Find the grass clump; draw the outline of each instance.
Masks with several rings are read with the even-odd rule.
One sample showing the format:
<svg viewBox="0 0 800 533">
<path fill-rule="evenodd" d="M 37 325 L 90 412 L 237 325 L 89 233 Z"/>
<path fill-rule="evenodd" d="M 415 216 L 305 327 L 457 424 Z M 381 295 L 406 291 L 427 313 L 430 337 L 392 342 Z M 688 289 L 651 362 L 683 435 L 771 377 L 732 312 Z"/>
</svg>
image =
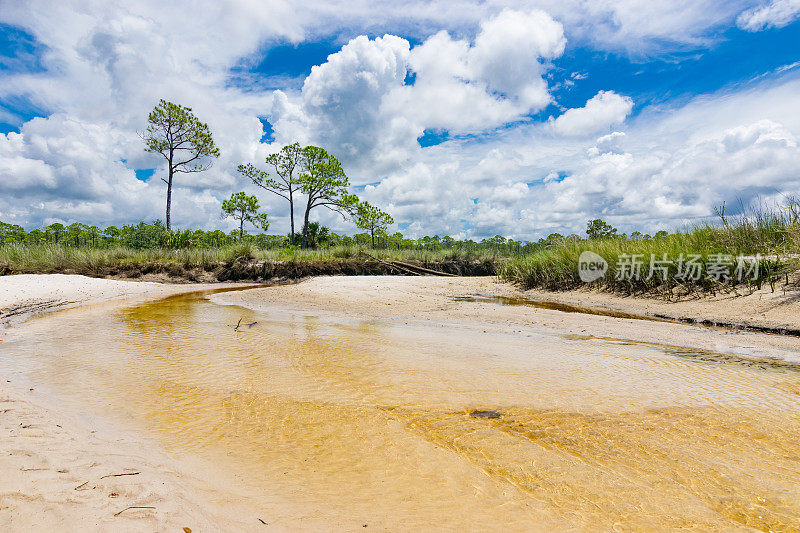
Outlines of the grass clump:
<svg viewBox="0 0 800 533">
<path fill-rule="evenodd" d="M 601 256 L 609 266 L 604 276 L 589 285 L 595 288 L 632 294 L 657 292 L 668 296 L 744 289 L 752 291 L 768 285 L 773 291 L 777 282 L 784 281 L 788 286 L 790 275 L 797 271 L 800 254 L 800 224 L 795 216 L 778 211 L 764 209 L 730 219 L 722 213 L 720 225 L 705 224 L 673 234 L 664 233 L 653 238 L 631 238 L 624 236 L 607 236 L 590 239 L 568 239 L 548 245 L 533 253 L 511 259 L 502 264 L 499 273 L 501 278 L 515 283 L 526 289 L 568 290 L 588 285 L 580 278 L 579 259 L 584 251 L 591 251 Z M 690 260 L 697 266 L 690 266 Z"/>
</svg>

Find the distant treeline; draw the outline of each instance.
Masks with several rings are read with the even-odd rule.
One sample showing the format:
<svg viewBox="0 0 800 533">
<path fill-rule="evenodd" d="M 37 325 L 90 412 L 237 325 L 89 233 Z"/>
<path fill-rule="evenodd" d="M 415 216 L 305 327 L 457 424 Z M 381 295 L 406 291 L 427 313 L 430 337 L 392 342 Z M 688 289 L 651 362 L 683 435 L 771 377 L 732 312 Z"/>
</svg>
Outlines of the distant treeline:
<svg viewBox="0 0 800 533">
<path fill-rule="evenodd" d="M 220 248 L 243 242 L 264 249 L 300 247 L 301 234 L 295 234 L 293 243 L 291 235 L 270 235 L 263 233 L 245 234 L 240 238 L 238 229 L 229 233 L 219 230 L 170 230 L 159 220 L 149 223 L 141 222 L 135 225 L 111 226 L 104 228 L 80 223 L 64 224 L 56 223 L 28 231 L 18 225 L 0 222 L 0 246 L 13 245 L 55 245 L 70 247 L 102 249 L 120 247 L 139 249 Z M 565 242 L 581 240 L 578 235 L 563 235 L 555 233 L 536 241 L 515 240 L 498 235 L 480 240 L 458 240 L 448 236 L 433 235 L 414 239 L 405 237 L 399 232 L 391 234 L 380 232 L 375 235 L 374 247 L 379 249 L 489 251 L 504 255 L 522 255 Z M 367 232 L 351 235 L 340 235 L 317 223 L 311 222 L 308 229 L 309 249 L 349 246 L 369 247 L 373 244 L 372 235 Z M 587 237 L 592 238 L 612 235 L 618 238 L 647 239 L 652 237 L 635 232 L 631 236 L 619 235 L 616 229 L 600 220 L 593 220 L 587 226 Z"/>
</svg>

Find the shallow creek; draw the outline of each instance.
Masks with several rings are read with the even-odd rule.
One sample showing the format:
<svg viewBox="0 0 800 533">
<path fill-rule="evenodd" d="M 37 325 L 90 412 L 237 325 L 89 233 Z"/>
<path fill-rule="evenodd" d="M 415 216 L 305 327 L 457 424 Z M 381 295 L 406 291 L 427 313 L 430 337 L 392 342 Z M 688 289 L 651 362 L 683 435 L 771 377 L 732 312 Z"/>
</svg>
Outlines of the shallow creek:
<svg viewBox="0 0 800 533">
<path fill-rule="evenodd" d="M 268 524 L 291 528 L 321 524 L 335 530 L 371 528 L 398 530 L 441 528 L 517 530 L 542 529 L 642 530 L 663 528 L 793 530 L 800 527 L 800 370 L 790 365 L 779 367 L 733 363 L 712 353 L 609 339 L 550 335 L 537 331 L 486 333 L 474 324 L 447 328 L 397 321 L 331 319 L 280 311 L 260 312 L 208 302 L 208 291 L 182 295 L 120 309 L 107 304 L 61 311 L 31 321 L 0 345 L 0 372 L 26 376 L 64 405 L 154 436 L 167 452 L 197 469 L 196 457 L 226 473 L 220 479 L 245 491 L 248 502 Z"/>
</svg>

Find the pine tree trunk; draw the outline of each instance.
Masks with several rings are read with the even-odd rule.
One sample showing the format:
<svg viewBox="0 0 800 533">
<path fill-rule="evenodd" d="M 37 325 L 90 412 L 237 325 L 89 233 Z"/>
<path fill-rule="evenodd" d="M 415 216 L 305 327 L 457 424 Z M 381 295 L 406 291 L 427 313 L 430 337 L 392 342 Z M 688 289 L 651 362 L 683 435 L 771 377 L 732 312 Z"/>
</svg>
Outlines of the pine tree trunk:
<svg viewBox="0 0 800 533">
<path fill-rule="evenodd" d="M 295 230 L 293 210 L 293 196 L 291 188 L 291 184 L 290 186 L 289 192 L 290 214 L 291 240 L 291 244 L 294 245 L 294 240 Z"/>
<path fill-rule="evenodd" d="M 309 218 L 311 206 L 311 201 L 309 198 L 309 202 L 306 209 L 304 217 L 303 233 L 302 235 L 301 248 L 306 249 L 308 245 L 308 230 Z"/>
<path fill-rule="evenodd" d="M 169 168 L 167 196 L 166 205 L 166 229 L 171 231 L 171 197 L 173 178 L 173 170 L 170 161 L 170 168 Z"/>
</svg>

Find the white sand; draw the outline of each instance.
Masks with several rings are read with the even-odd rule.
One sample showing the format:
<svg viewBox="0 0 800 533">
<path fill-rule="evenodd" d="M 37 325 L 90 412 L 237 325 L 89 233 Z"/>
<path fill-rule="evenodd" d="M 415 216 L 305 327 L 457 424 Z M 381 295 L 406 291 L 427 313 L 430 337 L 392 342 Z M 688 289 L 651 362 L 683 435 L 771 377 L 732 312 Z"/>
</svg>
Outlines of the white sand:
<svg viewBox="0 0 800 533">
<path fill-rule="evenodd" d="M 731 324 L 778 329 L 800 330 L 800 291 L 778 287 L 773 291 L 767 286 L 752 293 L 745 290 L 740 293 L 720 293 L 714 296 L 709 296 L 671 301 L 660 299 L 625 296 L 590 290 L 576 290 L 553 293 L 548 291 L 534 290 L 525 292 L 524 296 L 534 299 L 558 302 L 626 312 L 636 314 L 654 316 L 660 315 L 678 319 L 685 318 L 697 321 L 707 320 L 716 323 Z"/>
<path fill-rule="evenodd" d="M 11 382 L 4 376 L 0 376 L 0 531 L 183 531 L 184 526 L 194 531 L 220 531 L 219 518 L 211 515 L 206 504 L 191 486 L 196 485 L 150 442 L 96 425 L 93 421 L 79 418 L 50 405 L 36 391 Z M 97 279 L 74 275 L 20 275 L 0 277 L 0 324 L 12 327 L 33 314 L 84 304 L 115 299 L 152 298 L 205 288 L 197 285 L 170 285 Z M 225 523 L 236 524 L 235 518 L 226 517 Z M 4 334 L 0 328 L 0 343 Z"/>
<path fill-rule="evenodd" d="M 20 275 L 0 276 L 0 326 L 18 323 L 35 314 L 53 310 L 77 306 L 85 303 L 105 301 L 114 299 L 138 297 L 155 297 L 200 289 L 198 285 L 172 285 L 144 282 L 135 282 L 93 278 L 77 275 L 50 274 L 40 275 Z"/>
</svg>

